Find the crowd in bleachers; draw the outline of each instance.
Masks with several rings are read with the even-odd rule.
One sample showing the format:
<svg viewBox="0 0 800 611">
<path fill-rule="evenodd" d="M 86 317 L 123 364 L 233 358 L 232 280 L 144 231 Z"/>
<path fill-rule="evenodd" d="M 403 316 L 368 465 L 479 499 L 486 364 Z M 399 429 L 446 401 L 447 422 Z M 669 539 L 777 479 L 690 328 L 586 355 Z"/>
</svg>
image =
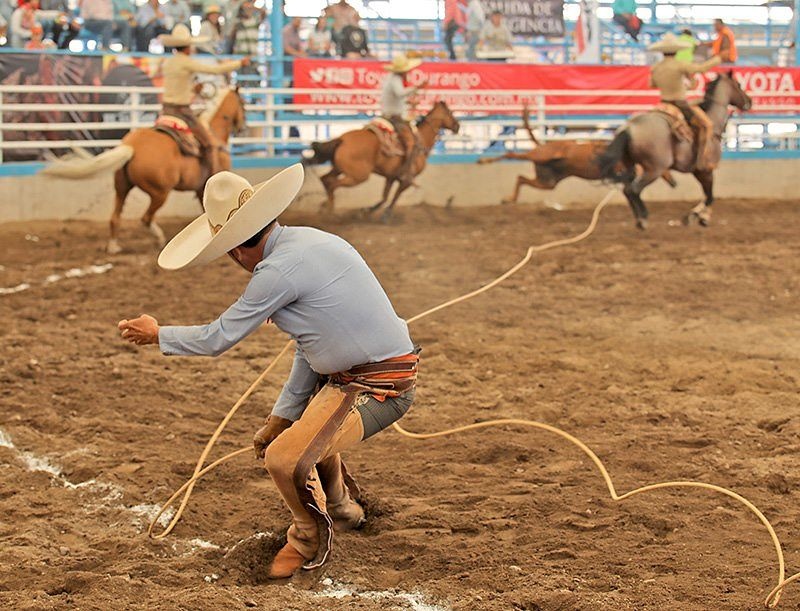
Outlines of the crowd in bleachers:
<svg viewBox="0 0 800 611">
<path fill-rule="evenodd" d="M 72 42 L 77 39 L 85 43 L 79 47 L 99 50 L 148 52 L 154 39 L 180 24 L 191 25 L 193 14 L 200 18 L 199 35 L 211 40 L 199 48 L 200 53 L 257 55 L 261 28 L 268 19 L 267 11 L 256 6 L 254 0 L 220 0 L 192 6 L 187 0 L 146 0 L 143 4 L 130 0 L 0 0 L 0 39 L 7 47 L 23 49 L 41 49 L 48 48 L 69 49 Z M 365 29 L 361 27 L 361 19 L 357 11 L 344 0 L 338 0 L 326 8 L 315 22 L 307 36 L 300 36 L 301 19 L 286 17 L 283 32 L 285 54 L 291 56 L 318 56 L 371 57 Z"/>
<path fill-rule="evenodd" d="M 162 46 L 153 42 L 179 24 L 184 24 L 209 41 L 198 46 L 198 52 L 210 54 L 232 54 L 256 57 L 260 55 L 259 46 L 270 28 L 267 11 L 257 6 L 254 0 L 190 0 L 152 0 L 0 0 L 0 42 L 11 48 L 26 49 L 82 49 L 116 51 L 161 52 Z M 356 58 L 374 57 L 358 11 L 345 0 L 332 0 L 318 18 L 310 20 L 283 16 L 283 49 L 289 70 L 291 58 L 306 56 Z M 444 24 L 444 57 L 473 61 L 477 59 L 505 60 L 514 56 L 514 38 L 500 11 L 486 13 L 480 0 L 468 0 L 463 20 L 451 20 Z M 642 20 L 636 16 L 636 0 L 613 0 L 613 22 L 628 36 L 636 42 L 643 25 Z M 732 37 L 733 33 L 718 20 L 716 27 L 718 37 Z M 464 44 L 457 52 L 455 43 L 458 35 Z"/>
</svg>

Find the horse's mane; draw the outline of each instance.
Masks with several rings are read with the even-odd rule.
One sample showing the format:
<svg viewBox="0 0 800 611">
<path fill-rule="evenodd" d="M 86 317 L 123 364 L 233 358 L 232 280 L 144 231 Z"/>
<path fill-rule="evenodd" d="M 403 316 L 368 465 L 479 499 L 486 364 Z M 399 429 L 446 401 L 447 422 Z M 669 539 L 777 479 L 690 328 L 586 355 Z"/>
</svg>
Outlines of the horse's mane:
<svg viewBox="0 0 800 611">
<path fill-rule="evenodd" d="M 229 87 L 218 87 L 217 92 L 213 99 L 209 100 L 205 108 L 198 118 L 204 124 L 209 125 L 212 119 L 218 110 L 223 101 L 227 95 L 232 89 Z"/>
<path fill-rule="evenodd" d="M 720 74 L 714 80 L 709 82 L 706 88 L 703 101 L 699 105 L 702 110 L 706 111 L 712 106 L 715 92 L 721 81 L 724 75 Z"/>
</svg>

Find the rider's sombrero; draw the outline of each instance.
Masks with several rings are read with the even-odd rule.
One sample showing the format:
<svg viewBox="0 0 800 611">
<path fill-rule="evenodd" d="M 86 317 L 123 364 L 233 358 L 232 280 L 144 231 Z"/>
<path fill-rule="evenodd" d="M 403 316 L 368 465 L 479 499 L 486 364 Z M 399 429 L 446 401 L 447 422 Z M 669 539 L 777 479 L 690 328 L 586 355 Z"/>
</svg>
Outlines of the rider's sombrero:
<svg viewBox="0 0 800 611">
<path fill-rule="evenodd" d="M 417 58 L 410 58 L 406 55 L 402 53 L 394 55 L 392 62 L 389 64 L 384 64 L 384 69 L 396 73 L 405 73 L 421 65 L 422 60 Z"/>
<path fill-rule="evenodd" d="M 267 181 L 254 186 L 241 176 L 227 171 L 220 172 L 212 176 L 206 183 L 203 200 L 204 213 L 187 226 L 166 245 L 159 255 L 158 263 L 162 268 L 173 270 L 208 263 L 245 242 L 278 217 L 290 204 L 303 184 L 304 172 L 301 164 L 294 164 Z"/>
<path fill-rule="evenodd" d="M 215 13 L 221 15 L 222 11 L 220 6 L 215 4 L 214 4 L 207 6 L 204 10 L 204 15 L 207 16 Z"/>
<path fill-rule="evenodd" d="M 189 27 L 183 24 L 177 24 L 172 30 L 170 34 L 163 34 L 158 37 L 160 42 L 166 47 L 185 47 L 209 42 L 209 37 L 192 36 Z"/>
<path fill-rule="evenodd" d="M 673 54 L 685 49 L 689 49 L 693 46 L 691 42 L 686 40 L 682 40 L 672 33 L 667 33 L 657 42 L 648 47 L 649 51 L 665 53 L 666 54 Z"/>
</svg>

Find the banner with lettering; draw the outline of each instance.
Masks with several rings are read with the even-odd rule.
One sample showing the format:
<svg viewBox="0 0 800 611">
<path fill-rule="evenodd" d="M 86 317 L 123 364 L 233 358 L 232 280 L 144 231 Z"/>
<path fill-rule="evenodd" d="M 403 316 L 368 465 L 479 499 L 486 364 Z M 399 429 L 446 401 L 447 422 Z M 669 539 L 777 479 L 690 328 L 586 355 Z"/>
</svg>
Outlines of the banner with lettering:
<svg viewBox="0 0 800 611">
<path fill-rule="evenodd" d="M 563 0 L 480 0 L 487 21 L 494 10 L 500 11 L 506 24 L 514 35 L 527 36 L 539 36 L 560 37 L 564 36 Z M 468 0 L 445 0 L 445 22 L 453 19 L 462 27 L 466 21 Z"/>
<path fill-rule="evenodd" d="M 409 85 L 427 84 L 427 90 L 439 90 L 435 94 L 422 92 L 422 106 L 432 102 L 433 98 L 445 100 L 451 107 L 490 113 L 517 113 L 523 103 L 534 103 L 539 91 L 571 91 L 572 95 L 547 94 L 545 100 L 550 113 L 624 114 L 632 107 L 646 107 L 658 101 L 658 94 L 649 87 L 650 68 L 646 66 L 539 65 L 504 63 L 471 63 L 427 62 L 407 75 Z M 299 58 L 294 61 L 294 83 L 296 88 L 320 90 L 293 96 L 297 104 L 318 105 L 323 108 L 342 106 L 356 108 L 373 106 L 379 102 L 381 83 L 387 74 L 381 62 Z M 736 67 L 735 74 L 758 108 L 773 107 L 800 103 L 800 68 L 754 67 Z M 713 71 L 699 79 L 701 85 L 694 95 L 701 95 L 704 83 L 715 76 Z M 632 95 L 627 92 L 647 92 L 648 95 Z M 448 91 L 458 91 L 461 95 L 448 95 Z M 353 90 L 371 90 L 364 94 Z"/>
</svg>

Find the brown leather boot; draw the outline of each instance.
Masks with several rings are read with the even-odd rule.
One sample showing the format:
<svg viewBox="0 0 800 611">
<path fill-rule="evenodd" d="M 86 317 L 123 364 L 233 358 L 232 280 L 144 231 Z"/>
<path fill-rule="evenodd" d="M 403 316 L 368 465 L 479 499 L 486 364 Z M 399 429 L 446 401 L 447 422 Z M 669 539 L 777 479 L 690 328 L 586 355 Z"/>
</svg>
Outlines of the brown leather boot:
<svg viewBox="0 0 800 611">
<path fill-rule="evenodd" d="M 290 577 L 301 568 L 306 559 L 288 542 L 275 556 L 268 570 L 268 579 L 285 579 Z"/>
</svg>

